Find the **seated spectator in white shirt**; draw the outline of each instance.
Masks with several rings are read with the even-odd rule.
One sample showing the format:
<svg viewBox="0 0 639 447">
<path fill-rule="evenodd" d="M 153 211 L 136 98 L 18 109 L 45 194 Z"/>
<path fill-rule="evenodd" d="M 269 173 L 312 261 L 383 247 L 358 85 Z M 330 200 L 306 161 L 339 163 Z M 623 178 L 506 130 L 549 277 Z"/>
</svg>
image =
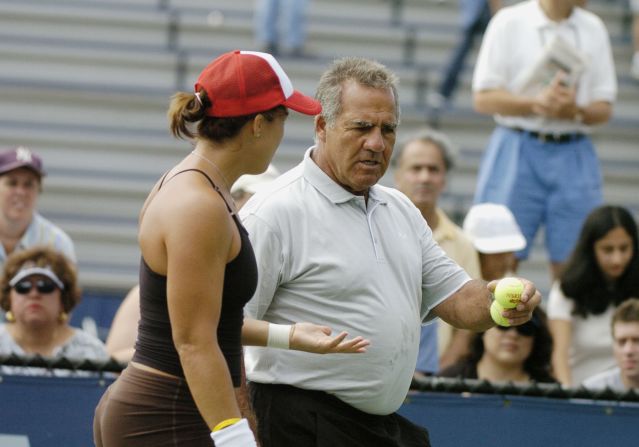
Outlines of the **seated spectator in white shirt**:
<svg viewBox="0 0 639 447">
<path fill-rule="evenodd" d="M 612 321 L 613 353 L 618 367 L 597 374 L 586 379 L 583 384 L 586 388 L 593 389 L 609 388 L 613 390 L 622 392 L 634 388 L 639 388 L 639 298 L 630 298 L 618 307 L 613 315 Z"/>
</svg>

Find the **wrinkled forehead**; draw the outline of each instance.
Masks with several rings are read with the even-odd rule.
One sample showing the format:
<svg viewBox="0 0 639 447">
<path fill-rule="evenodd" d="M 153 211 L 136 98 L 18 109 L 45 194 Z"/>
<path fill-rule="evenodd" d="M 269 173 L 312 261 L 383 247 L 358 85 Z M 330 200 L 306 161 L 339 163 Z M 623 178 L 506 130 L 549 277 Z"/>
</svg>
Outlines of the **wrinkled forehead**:
<svg viewBox="0 0 639 447">
<path fill-rule="evenodd" d="M 380 113 L 385 113 L 390 115 L 389 119 L 397 124 L 398 118 L 398 113 L 396 99 L 393 90 L 389 87 L 383 87 L 383 88 L 367 86 L 353 81 L 348 81 L 343 84 L 341 94 L 341 113 L 350 115 L 359 112 Z"/>
</svg>

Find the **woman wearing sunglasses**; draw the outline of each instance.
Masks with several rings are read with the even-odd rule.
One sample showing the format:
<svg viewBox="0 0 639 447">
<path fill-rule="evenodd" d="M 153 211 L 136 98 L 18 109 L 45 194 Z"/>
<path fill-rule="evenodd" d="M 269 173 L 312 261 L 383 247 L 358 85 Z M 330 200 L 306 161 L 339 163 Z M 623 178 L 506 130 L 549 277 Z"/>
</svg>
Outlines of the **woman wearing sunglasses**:
<svg viewBox="0 0 639 447">
<path fill-rule="evenodd" d="M 104 345 L 98 338 L 69 325 L 69 313 L 78 304 L 80 297 L 75 269 L 66 257 L 53 249 L 43 246 L 12 253 L 6 261 L 1 281 L 1 289 L 0 304 L 5 312 L 6 324 L 0 326 L 0 355 L 16 354 L 21 356 L 38 355 L 48 358 L 59 358 L 63 357 L 76 359 L 105 360 L 109 358 Z"/>
<path fill-rule="evenodd" d="M 513 327 L 494 327 L 482 333 L 474 334 L 470 347 L 470 353 L 455 364 L 437 374 L 441 377 L 457 377 L 471 379 L 481 379 L 493 382 L 512 382 L 517 383 L 540 382 L 556 382 L 551 373 L 552 338 L 548 328 L 545 313 L 540 308 L 536 308 L 530 321 L 521 326 Z"/>
</svg>

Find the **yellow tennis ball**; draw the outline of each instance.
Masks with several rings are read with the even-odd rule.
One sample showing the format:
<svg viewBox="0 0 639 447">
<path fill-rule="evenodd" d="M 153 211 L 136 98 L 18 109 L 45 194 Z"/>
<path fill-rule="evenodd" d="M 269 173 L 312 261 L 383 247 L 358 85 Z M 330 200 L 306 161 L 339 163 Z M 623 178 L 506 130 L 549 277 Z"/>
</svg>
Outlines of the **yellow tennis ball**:
<svg viewBox="0 0 639 447">
<path fill-rule="evenodd" d="M 495 300 L 505 309 L 515 308 L 519 304 L 524 288 L 523 282 L 516 278 L 508 277 L 500 280 L 497 285 L 494 292 Z"/>
<path fill-rule="evenodd" d="M 498 325 L 507 327 L 510 326 L 509 320 L 500 314 L 505 310 L 497 301 L 493 301 L 490 308 L 490 313 L 493 320 Z"/>
</svg>

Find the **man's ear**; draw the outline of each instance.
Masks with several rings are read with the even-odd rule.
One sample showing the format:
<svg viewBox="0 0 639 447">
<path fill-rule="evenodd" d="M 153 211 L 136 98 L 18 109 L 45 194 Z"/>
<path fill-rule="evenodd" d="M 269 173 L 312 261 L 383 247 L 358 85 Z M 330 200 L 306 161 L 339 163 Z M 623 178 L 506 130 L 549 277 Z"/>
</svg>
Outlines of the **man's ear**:
<svg viewBox="0 0 639 447">
<path fill-rule="evenodd" d="M 315 118 L 314 122 L 315 126 L 315 133 L 317 137 L 318 141 L 322 141 L 325 142 L 326 138 L 326 130 L 327 124 L 325 118 L 321 115 L 317 115 Z"/>
</svg>

